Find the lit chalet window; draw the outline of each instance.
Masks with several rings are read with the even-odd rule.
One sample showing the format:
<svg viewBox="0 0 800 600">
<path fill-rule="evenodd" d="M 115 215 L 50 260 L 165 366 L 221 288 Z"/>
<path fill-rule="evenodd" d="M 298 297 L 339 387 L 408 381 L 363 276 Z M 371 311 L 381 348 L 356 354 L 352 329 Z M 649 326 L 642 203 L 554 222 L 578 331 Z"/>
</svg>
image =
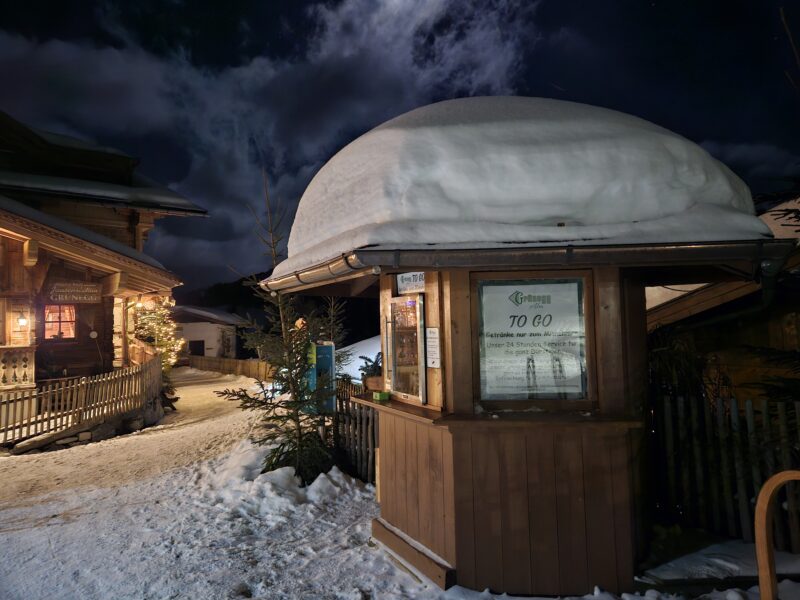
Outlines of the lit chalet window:
<svg viewBox="0 0 800 600">
<path fill-rule="evenodd" d="M 76 309 L 74 305 L 45 305 L 45 339 L 74 339 L 76 336 Z"/>
</svg>

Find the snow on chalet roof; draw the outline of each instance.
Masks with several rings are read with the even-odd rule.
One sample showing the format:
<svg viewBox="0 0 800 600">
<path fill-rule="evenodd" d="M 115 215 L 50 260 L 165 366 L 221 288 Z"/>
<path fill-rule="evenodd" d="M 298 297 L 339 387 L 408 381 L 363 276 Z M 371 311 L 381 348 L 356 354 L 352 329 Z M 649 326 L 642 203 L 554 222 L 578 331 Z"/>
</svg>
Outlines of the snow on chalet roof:
<svg viewBox="0 0 800 600">
<path fill-rule="evenodd" d="M 181 314 L 203 321 L 212 322 L 227 325 L 233 325 L 241 327 L 248 325 L 247 320 L 236 314 L 214 308 L 185 305 L 177 305 L 172 308 L 173 313 Z"/>
<path fill-rule="evenodd" d="M 206 215 L 207 211 L 167 188 L 160 186 L 151 180 L 139 174 L 134 173 L 132 186 L 82 179 L 78 179 L 0 170 L 0 189 L 45 192 L 94 202 L 115 204 L 166 213 Z"/>
<path fill-rule="evenodd" d="M 70 222 L 49 214 L 44 213 L 33 208 L 4 196 L 0 195 L 0 209 L 51 228 L 112 251 L 155 268 L 166 271 L 165 267 L 157 260 L 145 254 L 114 240 Z"/>
<path fill-rule="evenodd" d="M 550 99 L 515 97 L 479 97 L 445 101 L 420 108 L 388 121 L 353 141 L 323 166 L 310 183 L 300 202 L 288 242 L 288 258 L 276 267 L 273 278 L 290 274 L 362 247 L 405 248 L 487 247 L 509 245 L 625 244 L 749 240 L 770 237 L 769 229 L 755 217 L 749 188 L 725 166 L 691 141 L 639 118 L 603 108 Z"/>
</svg>

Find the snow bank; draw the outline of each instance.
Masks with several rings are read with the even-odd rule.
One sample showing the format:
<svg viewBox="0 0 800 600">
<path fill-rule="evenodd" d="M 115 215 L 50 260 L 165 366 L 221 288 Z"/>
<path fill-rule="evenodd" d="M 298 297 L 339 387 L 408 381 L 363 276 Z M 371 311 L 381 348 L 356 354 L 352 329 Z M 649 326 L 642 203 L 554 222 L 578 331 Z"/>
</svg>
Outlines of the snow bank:
<svg viewBox="0 0 800 600">
<path fill-rule="evenodd" d="M 374 359 L 375 355 L 381 351 L 381 339 L 379 335 L 355 343 L 349 346 L 341 348 L 342 351 L 350 351 L 352 355 L 351 361 L 345 365 L 341 365 L 342 371 L 348 374 L 355 380 L 360 380 L 362 375 L 359 369 L 364 362 L 359 356 L 367 356 L 371 359 Z"/>
<path fill-rule="evenodd" d="M 730 541 L 709 546 L 699 551 L 675 559 L 669 562 L 647 571 L 643 580 L 653 582 L 675 580 L 704 579 L 723 579 L 731 577 L 757 576 L 758 571 L 754 544 L 741 541 Z M 800 571 L 800 556 L 780 551 L 775 551 L 775 566 L 777 574 L 797 575 Z"/>
<path fill-rule="evenodd" d="M 743 182 L 699 146 L 667 130 L 633 116 L 601 108 L 550 99 L 514 97 L 481 97 L 446 101 L 417 109 L 391 120 L 360 137 L 336 154 L 313 178 L 300 202 L 288 243 L 288 259 L 277 266 L 273 276 L 282 276 L 363 246 L 406 247 L 429 244 L 495 245 L 504 243 L 577 244 L 739 240 L 769 236 L 769 229 L 754 216 L 750 192 Z"/>
</svg>

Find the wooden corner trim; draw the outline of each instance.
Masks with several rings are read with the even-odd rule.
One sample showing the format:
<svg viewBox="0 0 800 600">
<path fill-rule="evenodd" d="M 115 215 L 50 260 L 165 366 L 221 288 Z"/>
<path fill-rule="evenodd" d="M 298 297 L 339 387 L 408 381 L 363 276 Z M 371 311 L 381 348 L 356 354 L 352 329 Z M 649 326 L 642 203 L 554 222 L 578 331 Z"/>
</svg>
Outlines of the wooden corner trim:
<svg viewBox="0 0 800 600">
<path fill-rule="evenodd" d="M 451 567 L 441 564 L 430 556 L 408 543 L 405 539 L 390 529 L 380 517 L 372 520 L 372 537 L 385 546 L 400 560 L 426 577 L 444 590 L 456 584 L 456 571 Z"/>
</svg>

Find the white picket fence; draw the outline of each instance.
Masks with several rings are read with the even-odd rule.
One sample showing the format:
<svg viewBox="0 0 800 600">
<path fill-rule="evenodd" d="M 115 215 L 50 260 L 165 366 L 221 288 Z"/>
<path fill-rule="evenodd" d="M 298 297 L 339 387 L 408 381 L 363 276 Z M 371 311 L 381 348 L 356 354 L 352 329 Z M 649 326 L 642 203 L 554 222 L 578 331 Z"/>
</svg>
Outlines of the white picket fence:
<svg viewBox="0 0 800 600">
<path fill-rule="evenodd" d="M 142 407 L 159 399 L 162 383 L 161 363 L 159 357 L 155 356 L 142 364 L 94 376 L 56 380 L 45 383 L 34 389 L 10 392 L 0 392 L 0 444 L 8 444 L 41 434 L 61 431 L 80 424 L 99 422 L 108 417 L 128 412 Z"/>
</svg>

